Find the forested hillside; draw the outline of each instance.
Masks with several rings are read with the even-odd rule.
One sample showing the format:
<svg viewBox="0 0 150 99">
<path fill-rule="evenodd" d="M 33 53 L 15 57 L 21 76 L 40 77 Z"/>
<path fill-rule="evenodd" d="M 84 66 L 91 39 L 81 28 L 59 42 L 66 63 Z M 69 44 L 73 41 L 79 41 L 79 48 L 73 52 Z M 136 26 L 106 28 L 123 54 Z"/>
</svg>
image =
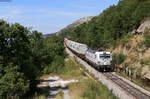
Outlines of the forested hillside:
<svg viewBox="0 0 150 99">
<path fill-rule="evenodd" d="M 68 29 L 64 31 L 63 31 L 62 35 L 69 38 L 70 39 L 79 42 L 87 44 L 88 46 L 97 50 L 101 49 L 106 50 L 111 52 L 113 57 L 112 64 L 116 67 L 115 72 L 123 76 L 148 90 L 150 90 L 150 83 L 148 82 L 150 79 L 150 54 L 149 56 L 150 50 L 150 27 L 149 23 L 150 17 L 150 0 L 119 0 L 118 4 L 116 5 L 111 6 L 104 11 L 99 15 L 94 17 L 92 20 L 87 23 L 84 23 L 76 27 Z M 139 29 L 142 29 L 142 34 L 144 35 L 132 35 L 135 33 L 139 34 L 138 33 Z M 148 28 L 145 27 L 148 26 Z M 134 33 L 132 32 L 135 31 Z"/>
<path fill-rule="evenodd" d="M 98 16 L 94 17 L 90 22 L 82 24 L 80 26 L 66 30 L 62 33 L 71 39 L 76 40 L 76 41 L 88 44 L 88 45 L 93 48 L 106 47 L 104 48 L 109 47 L 114 44 L 115 44 L 117 39 L 123 38 L 123 37 L 128 35 L 128 33 L 138 28 L 142 21 L 149 18 L 150 14 L 150 1 L 148 0 L 120 0 L 119 3 L 108 8 L 104 11 Z"/>
<path fill-rule="evenodd" d="M 2 20 L 0 20 L 0 98 L 19 97 L 25 96 L 29 96 L 34 93 L 35 89 L 36 91 L 37 78 L 44 73 L 48 73 L 55 72 L 63 66 L 64 58 L 65 56 L 63 44 L 63 38 L 58 36 L 52 36 L 48 38 L 43 38 L 42 33 L 41 33 L 37 31 L 32 31 L 32 30 L 17 23 L 13 24 L 10 24 Z"/>
</svg>

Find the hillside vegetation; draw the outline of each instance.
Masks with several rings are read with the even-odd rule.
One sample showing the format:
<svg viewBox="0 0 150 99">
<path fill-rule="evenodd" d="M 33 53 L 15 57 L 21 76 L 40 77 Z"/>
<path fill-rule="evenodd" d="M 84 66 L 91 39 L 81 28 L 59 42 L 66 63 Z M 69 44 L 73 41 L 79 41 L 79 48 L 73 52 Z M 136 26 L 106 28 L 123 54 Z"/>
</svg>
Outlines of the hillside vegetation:
<svg viewBox="0 0 150 99">
<path fill-rule="evenodd" d="M 32 95 L 36 90 L 37 80 L 38 76 L 42 75 L 44 73 L 48 73 L 55 72 L 63 66 L 64 62 L 65 52 L 64 54 L 63 38 L 58 36 L 54 36 L 47 38 L 43 38 L 42 33 L 38 32 L 39 31 L 34 31 L 17 23 L 13 24 L 10 24 L 2 20 L 0 20 L 0 97 L 1 99 L 12 98 L 16 98 L 28 96 Z"/>
<path fill-rule="evenodd" d="M 77 62 L 75 58 L 73 57 L 67 57 L 65 61 L 65 65 L 64 68 L 62 68 L 58 74 L 62 76 L 61 77 L 65 79 L 70 78 L 72 78 L 78 80 L 78 82 L 69 84 L 68 89 L 69 89 L 70 99 L 118 99 L 117 97 L 113 95 L 112 91 L 108 90 L 108 88 L 101 83 L 98 82 L 93 79 L 91 79 L 92 75 L 88 75 L 84 72 L 87 72 L 83 66 Z"/>
<path fill-rule="evenodd" d="M 96 48 L 103 47 L 107 48 L 115 44 L 117 39 L 120 39 L 127 35 L 128 35 L 128 33 L 135 29 L 136 29 L 140 26 L 141 22 L 150 17 L 150 1 L 148 0 L 120 0 L 118 4 L 116 5 L 111 6 L 104 11 L 98 16 L 94 17 L 92 20 L 87 23 L 82 24 L 77 27 L 69 29 L 64 31 L 63 34 L 66 35 L 73 40 L 86 44 L 93 48 L 93 47 Z"/>
<path fill-rule="evenodd" d="M 66 30 L 61 34 L 66 37 L 67 37 L 72 40 L 83 43 L 87 44 L 90 47 L 96 49 L 104 49 L 109 51 L 112 52 L 113 57 L 113 61 L 112 62 L 118 70 L 118 68 L 122 71 L 118 71 L 121 73 L 125 73 L 122 75 L 127 75 L 131 80 L 135 79 L 136 83 L 138 83 L 142 86 L 144 86 L 149 90 L 150 90 L 150 86 L 149 88 L 150 83 L 145 81 L 150 80 L 150 63 L 149 61 L 150 57 L 149 52 L 150 54 L 150 33 L 149 29 L 145 29 L 143 32 L 144 26 L 149 26 L 150 14 L 150 1 L 148 0 L 120 0 L 117 5 L 115 5 L 111 6 L 104 11 L 99 15 L 94 17 L 91 21 L 82 24 L 76 27 Z M 136 30 L 139 31 L 138 29 L 142 29 L 142 31 L 144 35 L 133 35 L 132 32 Z"/>
<path fill-rule="evenodd" d="M 125 39 L 120 39 L 115 47 L 112 47 L 108 50 L 112 51 L 113 56 L 113 60 L 114 64 L 116 64 L 117 67 L 122 68 L 121 72 L 119 73 L 127 74 L 130 78 L 131 76 L 131 80 L 133 79 L 137 80 L 137 82 L 141 85 L 142 82 L 143 84 L 142 86 L 146 87 L 147 85 L 147 89 L 150 90 L 150 86 L 149 88 L 150 82 L 148 81 L 149 82 L 145 82 L 149 79 L 150 81 L 150 61 L 149 63 L 150 55 L 150 36 L 150 30 L 149 32 L 145 32 L 144 35 L 136 35 L 124 38 Z"/>
</svg>

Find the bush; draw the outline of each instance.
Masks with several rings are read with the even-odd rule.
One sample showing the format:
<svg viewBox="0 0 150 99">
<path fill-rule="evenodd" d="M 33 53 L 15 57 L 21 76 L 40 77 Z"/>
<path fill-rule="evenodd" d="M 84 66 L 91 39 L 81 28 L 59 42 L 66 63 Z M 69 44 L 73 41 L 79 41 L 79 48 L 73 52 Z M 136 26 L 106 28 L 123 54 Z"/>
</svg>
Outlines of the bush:
<svg viewBox="0 0 150 99">
<path fill-rule="evenodd" d="M 113 54 L 112 59 L 112 64 L 115 65 L 119 65 L 123 63 L 126 58 L 126 56 L 120 53 L 118 54 Z"/>
<path fill-rule="evenodd" d="M 143 44 L 147 47 L 150 47 L 150 34 L 146 33 L 145 32 Z"/>
<path fill-rule="evenodd" d="M 52 63 L 48 66 L 45 67 L 44 72 L 45 74 L 52 73 L 56 73 L 60 72 L 60 71 L 64 66 L 64 57 L 60 56 L 56 56 L 54 59 L 54 61 L 52 61 Z"/>
<path fill-rule="evenodd" d="M 29 81 L 25 79 L 24 74 L 19 72 L 18 71 L 19 67 L 18 69 L 18 66 L 14 66 L 14 67 L 11 65 L 6 67 L 5 68 L 4 70 L 5 74 L 2 78 L 1 76 L 0 83 L 0 96 L 6 97 L 9 98 L 13 96 L 21 96 L 26 93 L 27 90 L 29 90 Z"/>
<path fill-rule="evenodd" d="M 117 97 L 113 95 L 111 91 L 109 91 L 107 87 L 99 83 L 97 83 L 93 81 L 88 81 L 86 86 L 86 90 L 85 93 L 84 91 L 82 95 L 83 99 L 117 99 Z"/>
</svg>

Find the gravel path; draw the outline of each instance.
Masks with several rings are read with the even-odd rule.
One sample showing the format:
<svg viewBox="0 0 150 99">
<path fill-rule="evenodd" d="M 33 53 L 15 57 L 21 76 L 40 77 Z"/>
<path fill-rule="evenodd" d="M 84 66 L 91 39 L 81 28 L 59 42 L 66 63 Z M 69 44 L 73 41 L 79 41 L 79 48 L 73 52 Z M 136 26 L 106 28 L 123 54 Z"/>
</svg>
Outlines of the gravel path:
<svg viewBox="0 0 150 99">
<path fill-rule="evenodd" d="M 69 91 L 68 87 L 67 87 L 69 83 L 75 83 L 79 81 L 77 80 L 72 79 L 68 80 L 64 80 L 60 78 L 57 76 L 53 77 L 49 77 L 48 79 L 45 80 L 47 81 L 50 88 L 49 95 L 47 98 L 48 99 L 54 99 L 55 97 L 55 95 L 56 97 L 60 89 L 62 90 L 64 94 L 63 99 L 70 99 Z"/>
<path fill-rule="evenodd" d="M 69 90 L 67 89 L 65 89 L 63 90 L 64 94 L 64 98 L 62 99 L 70 99 Z"/>
</svg>

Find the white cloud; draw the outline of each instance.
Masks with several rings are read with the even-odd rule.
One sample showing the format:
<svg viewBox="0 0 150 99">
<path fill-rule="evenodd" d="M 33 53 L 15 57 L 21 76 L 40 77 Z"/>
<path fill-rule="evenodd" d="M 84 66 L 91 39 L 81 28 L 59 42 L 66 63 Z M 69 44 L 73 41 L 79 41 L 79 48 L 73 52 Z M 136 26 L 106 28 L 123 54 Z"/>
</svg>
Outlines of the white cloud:
<svg viewBox="0 0 150 99">
<path fill-rule="evenodd" d="M 24 25 L 29 27 L 33 27 L 33 29 L 37 29 L 42 32 L 48 33 L 55 32 L 61 29 L 72 22 L 79 18 L 91 15 L 91 13 L 83 12 L 85 13 L 79 12 L 73 12 L 66 10 L 68 11 L 61 9 L 57 9 L 39 8 L 24 7 L 16 6 L 6 6 L 4 7 L 0 7 L 0 9 L 4 9 L 5 10 L 0 10 L 0 19 L 3 19 L 13 23 L 16 22 L 18 22 Z"/>
<path fill-rule="evenodd" d="M 53 14 L 54 15 L 64 16 L 69 17 L 81 17 L 90 15 L 90 13 L 85 13 L 77 12 L 73 12 L 60 10 L 59 11 L 57 10 L 55 11 L 48 11 L 47 13 L 51 15 Z"/>
<path fill-rule="evenodd" d="M 83 5 L 71 4 L 69 5 L 72 7 L 78 9 L 90 10 L 94 10 L 98 8 L 94 6 Z"/>
<path fill-rule="evenodd" d="M 22 14 L 24 13 L 20 10 L 16 9 L 12 10 L 9 12 L 12 14 Z"/>
<path fill-rule="evenodd" d="M 88 16 L 92 14 L 93 13 L 79 12 L 74 12 L 62 10 L 60 9 L 61 10 L 48 9 L 44 8 L 46 9 L 42 8 L 44 9 L 38 8 L 39 9 L 31 8 L 20 7 L 14 6 L 7 6 L 3 8 L 4 10 L 0 10 L 0 18 L 10 19 L 13 18 L 21 18 L 25 19 L 23 18 L 27 19 L 35 17 L 36 18 L 40 18 L 55 17 L 69 17 L 76 18 Z M 0 9 L 2 9 L 2 7 L 0 7 Z"/>
<path fill-rule="evenodd" d="M 79 17 L 88 16 L 92 14 L 92 13 L 83 12 L 77 11 L 79 12 L 75 11 L 70 11 L 66 10 L 68 11 L 64 10 L 58 9 L 60 10 L 56 9 L 38 9 L 38 12 L 42 14 L 43 15 L 54 16 L 58 16 L 71 17 Z"/>
</svg>

